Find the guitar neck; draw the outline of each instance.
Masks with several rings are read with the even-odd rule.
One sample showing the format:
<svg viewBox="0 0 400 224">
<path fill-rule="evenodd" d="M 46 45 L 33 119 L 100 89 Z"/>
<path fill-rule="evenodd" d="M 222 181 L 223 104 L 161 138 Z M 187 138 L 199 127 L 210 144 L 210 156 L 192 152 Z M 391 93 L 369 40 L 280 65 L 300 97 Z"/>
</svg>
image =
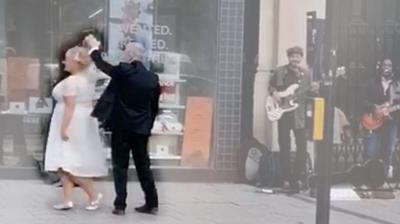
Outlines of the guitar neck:
<svg viewBox="0 0 400 224">
<path fill-rule="evenodd" d="M 310 92 L 310 88 L 304 89 L 306 88 L 301 87 L 299 84 L 291 84 L 291 85 L 284 90 L 285 91 L 281 91 L 278 93 L 282 95 L 284 94 L 287 92 L 288 92 L 289 89 L 293 89 L 293 87 L 294 85 L 298 85 L 299 86 L 295 89 L 294 93 L 290 94 L 285 94 L 288 95 L 287 97 L 291 97 L 291 98 L 300 96 L 306 94 L 309 90 Z M 321 80 L 316 83 L 320 83 L 323 81 Z"/>
<path fill-rule="evenodd" d="M 398 105 L 396 105 L 389 108 L 389 111 L 390 113 L 400 110 L 400 104 Z"/>
<path fill-rule="evenodd" d="M 294 94 L 294 96 L 298 96 L 303 95 L 309 92 L 310 90 L 310 88 L 306 88 L 308 89 L 303 89 L 300 91 L 298 91 L 298 92 Z M 318 83 L 322 82 L 320 81 L 316 82 Z"/>
</svg>

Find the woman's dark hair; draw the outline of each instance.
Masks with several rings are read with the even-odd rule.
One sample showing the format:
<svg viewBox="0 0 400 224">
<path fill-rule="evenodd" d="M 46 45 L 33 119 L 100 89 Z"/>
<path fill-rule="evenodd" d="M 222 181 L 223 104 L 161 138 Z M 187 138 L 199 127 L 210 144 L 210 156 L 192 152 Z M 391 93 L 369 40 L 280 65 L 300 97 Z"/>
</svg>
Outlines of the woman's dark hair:
<svg viewBox="0 0 400 224">
<path fill-rule="evenodd" d="M 103 34 L 98 30 L 94 28 L 90 27 L 88 28 L 84 28 L 75 35 L 75 38 L 71 38 L 70 40 L 64 42 L 59 49 L 58 53 L 59 71 L 59 77 L 56 83 L 60 82 L 69 76 L 70 76 L 70 73 L 64 70 L 66 66 L 62 63 L 65 59 L 65 55 L 67 51 L 71 48 L 75 46 L 81 46 L 84 39 L 87 35 L 92 34 L 94 35 L 101 40 L 103 40 Z"/>
</svg>

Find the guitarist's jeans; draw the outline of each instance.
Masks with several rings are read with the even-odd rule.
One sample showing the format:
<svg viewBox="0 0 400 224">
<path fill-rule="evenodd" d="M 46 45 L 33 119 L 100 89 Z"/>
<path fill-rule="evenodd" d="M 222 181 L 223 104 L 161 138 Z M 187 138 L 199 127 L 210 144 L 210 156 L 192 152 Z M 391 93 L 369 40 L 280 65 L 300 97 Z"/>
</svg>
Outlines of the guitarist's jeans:
<svg viewBox="0 0 400 224">
<path fill-rule="evenodd" d="M 395 158 L 394 160 L 396 141 L 397 143 L 397 134 L 398 128 L 395 121 L 391 120 L 387 120 L 381 127 L 371 133 L 366 137 L 364 142 L 365 146 L 365 151 L 366 159 L 383 159 L 385 166 L 395 165 Z"/>
<path fill-rule="evenodd" d="M 307 142 L 304 129 L 294 129 L 294 117 L 292 113 L 286 113 L 278 122 L 278 139 L 280 150 L 280 161 L 281 165 L 282 179 L 291 183 L 293 183 L 300 180 L 301 176 L 305 174 L 306 170 L 307 154 Z M 293 130 L 295 138 L 296 148 L 296 154 L 294 163 L 294 167 L 291 167 L 291 159 L 290 154 L 291 148 L 291 140 L 290 131 Z"/>
</svg>

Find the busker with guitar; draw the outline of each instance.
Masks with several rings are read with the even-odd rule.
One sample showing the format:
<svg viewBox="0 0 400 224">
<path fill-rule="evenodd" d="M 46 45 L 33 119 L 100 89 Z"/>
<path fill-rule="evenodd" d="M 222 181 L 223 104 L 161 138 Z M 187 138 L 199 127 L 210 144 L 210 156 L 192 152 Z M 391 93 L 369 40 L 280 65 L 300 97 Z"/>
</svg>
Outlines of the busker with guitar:
<svg viewBox="0 0 400 224">
<path fill-rule="evenodd" d="M 400 120 L 399 112 L 395 112 L 400 109 L 399 103 L 400 85 L 399 80 L 395 78 L 393 71 L 392 59 L 384 59 L 380 68 L 380 74 L 375 78 L 371 80 L 366 84 L 363 99 L 363 114 L 361 121 L 363 128 L 367 130 L 367 134 L 364 140 L 365 148 L 365 152 L 367 159 L 381 159 L 384 161 L 386 168 L 388 177 L 393 177 L 393 171 L 395 146 L 397 141 L 398 123 Z"/>
<path fill-rule="evenodd" d="M 272 104 L 278 105 L 278 108 L 286 108 L 278 111 L 279 116 L 270 115 L 267 101 L 267 113 L 270 120 L 278 120 L 278 140 L 280 151 L 280 162 L 284 189 L 288 187 L 291 193 L 298 193 L 300 190 L 300 179 L 306 172 L 307 150 L 307 142 L 305 134 L 305 101 L 306 95 L 311 95 L 312 91 L 315 95 L 318 91 L 318 84 L 311 82 L 311 78 L 306 69 L 302 68 L 300 64 L 303 58 L 303 49 L 297 46 L 287 49 L 288 64 L 277 68 L 270 80 L 269 85 L 269 91 L 270 95 L 269 99 L 273 101 Z M 291 140 L 290 133 L 292 129 L 294 133 L 296 145 L 296 156 L 293 169 L 290 162 Z M 290 98 L 286 106 L 281 105 Z"/>
</svg>

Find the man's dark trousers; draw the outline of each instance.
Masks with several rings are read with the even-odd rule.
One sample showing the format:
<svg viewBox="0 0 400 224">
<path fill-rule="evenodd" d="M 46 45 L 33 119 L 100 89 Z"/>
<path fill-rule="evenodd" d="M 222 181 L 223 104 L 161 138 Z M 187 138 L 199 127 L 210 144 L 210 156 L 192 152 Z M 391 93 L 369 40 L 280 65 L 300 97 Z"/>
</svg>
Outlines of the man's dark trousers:
<svg viewBox="0 0 400 224">
<path fill-rule="evenodd" d="M 113 171 L 115 188 L 117 197 L 114 202 L 115 208 L 124 210 L 126 208 L 127 188 L 128 174 L 130 154 L 131 153 L 134 160 L 139 181 L 145 194 L 146 205 L 150 208 L 158 207 L 158 197 L 152 172 L 150 168 L 150 160 L 147 148 L 148 141 L 150 136 L 146 135 L 133 133 L 125 130 L 114 130 L 112 134 L 112 149 Z"/>
<path fill-rule="evenodd" d="M 294 124 L 294 112 L 289 112 L 284 114 L 278 122 L 278 141 L 280 149 L 280 157 L 282 177 L 284 181 L 289 181 L 292 185 L 297 183 L 306 172 L 307 154 L 307 140 L 304 129 L 295 129 Z M 293 129 L 295 139 L 296 147 L 296 155 L 294 163 L 292 168 L 291 161 L 291 137 L 290 133 Z"/>
</svg>

